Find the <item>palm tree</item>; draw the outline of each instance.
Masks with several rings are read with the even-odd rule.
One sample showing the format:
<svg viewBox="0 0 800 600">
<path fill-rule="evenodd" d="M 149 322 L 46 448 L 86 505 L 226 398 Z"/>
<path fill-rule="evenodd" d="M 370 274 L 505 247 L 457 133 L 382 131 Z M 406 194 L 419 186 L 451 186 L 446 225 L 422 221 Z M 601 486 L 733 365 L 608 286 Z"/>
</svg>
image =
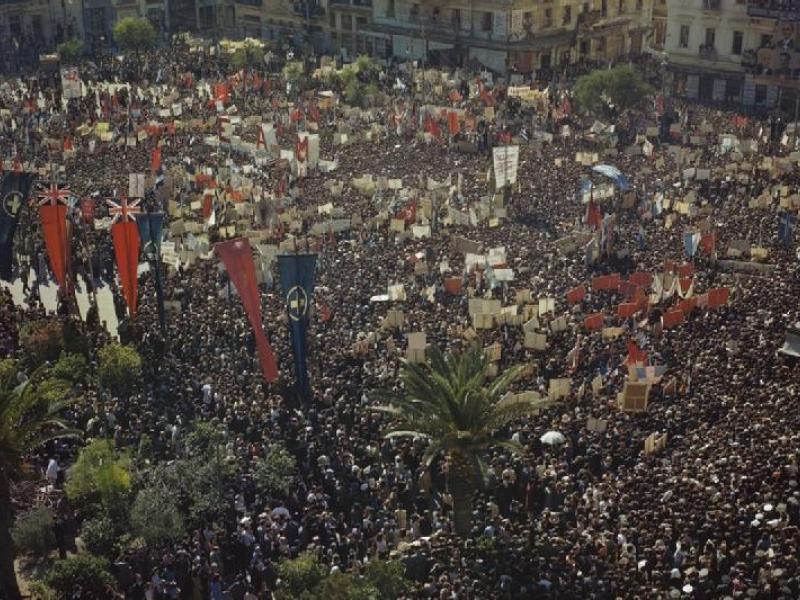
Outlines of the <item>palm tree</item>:
<svg viewBox="0 0 800 600">
<path fill-rule="evenodd" d="M 35 382 L 37 378 L 35 373 L 27 382 L 16 385 L 16 369 L 5 370 L 0 383 L 0 597 L 15 600 L 20 597 L 14 567 L 14 551 L 10 531 L 13 521 L 13 508 L 11 502 L 10 483 L 20 472 L 24 456 L 50 441 L 59 438 L 79 436 L 80 431 L 69 429 L 59 413 L 71 402 L 52 398 L 65 396 L 70 387 L 64 381 L 59 393 L 53 394 L 55 387 L 49 387 L 47 395 L 40 394 Z"/>
<path fill-rule="evenodd" d="M 421 437 L 429 442 L 422 461 L 427 470 L 437 456 L 445 457 L 447 488 L 452 498 L 455 534 L 463 538 L 468 536 L 472 527 L 473 493 L 484 485 L 487 467 L 484 458 L 489 447 L 500 447 L 519 453 L 524 449 L 517 442 L 496 438 L 496 431 L 513 420 L 533 413 L 550 404 L 547 400 L 524 400 L 516 396 L 503 397 L 509 385 L 521 375 L 523 367 L 519 366 L 507 369 L 493 381 L 487 383 L 487 371 L 490 363 L 481 347 L 476 345 L 459 354 L 443 354 L 436 346 L 428 349 L 429 365 L 415 364 L 405 361 L 401 374 L 403 392 L 381 394 L 388 404 L 378 409 L 396 417 L 396 425 L 385 437 Z"/>
</svg>

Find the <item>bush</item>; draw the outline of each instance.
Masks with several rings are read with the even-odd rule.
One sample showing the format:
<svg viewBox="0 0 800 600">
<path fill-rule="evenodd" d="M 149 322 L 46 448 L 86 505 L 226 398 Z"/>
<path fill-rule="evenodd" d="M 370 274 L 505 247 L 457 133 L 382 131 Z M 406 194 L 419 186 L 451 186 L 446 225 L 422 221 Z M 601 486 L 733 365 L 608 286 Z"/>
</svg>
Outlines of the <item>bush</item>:
<svg viewBox="0 0 800 600">
<path fill-rule="evenodd" d="M 282 444 L 275 443 L 270 448 L 265 457 L 256 462 L 253 476 L 256 487 L 261 493 L 276 494 L 285 491 L 291 482 L 296 469 L 296 462 L 294 458 L 285 448 Z"/>
<path fill-rule="evenodd" d="M 278 576 L 282 584 L 276 595 L 278 599 L 289 599 L 301 597 L 304 593 L 315 589 L 323 580 L 326 576 L 326 570 L 320 565 L 312 551 L 306 551 L 296 558 L 280 562 L 277 567 Z"/>
<path fill-rule="evenodd" d="M 100 384 L 115 393 L 121 395 L 136 385 L 141 375 L 142 360 L 136 349 L 131 346 L 123 346 L 113 341 L 99 350 L 99 374 Z"/>
<path fill-rule="evenodd" d="M 54 519 L 52 513 L 47 507 L 39 506 L 19 516 L 14 524 L 11 534 L 16 547 L 21 551 L 40 558 L 48 555 L 56 544 L 54 529 Z"/>
<path fill-rule="evenodd" d="M 33 581 L 28 583 L 28 590 L 31 600 L 57 600 L 56 592 L 42 582 L 38 581 Z"/>
<path fill-rule="evenodd" d="M 45 319 L 30 323 L 22 327 L 20 334 L 20 344 L 32 366 L 36 367 L 48 361 L 55 361 L 60 355 L 64 349 L 63 326 L 59 321 Z"/>
<path fill-rule="evenodd" d="M 62 353 L 60 357 L 53 366 L 50 373 L 53 377 L 74 383 L 82 383 L 86 375 L 87 362 L 85 357 L 79 354 L 74 354 Z"/>
<path fill-rule="evenodd" d="M 177 507 L 175 496 L 166 489 L 161 487 L 150 487 L 141 490 L 134 501 L 130 516 L 131 524 L 134 533 L 144 539 L 149 546 L 158 546 L 164 543 L 174 542 L 182 537 L 185 532 L 183 521 Z"/>
<path fill-rule="evenodd" d="M 79 597 L 83 599 L 101 599 L 109 597 L 106 590 L 107 586 L 113 585 L 115 581 L 109 570 L 109 564 L 107 560 L 90 554 L 81 554 L 62 560 L 56 561 L 45 578 L 44 583 L 54 590 L 62 598 L 73 598 L 76 588 L 80 589 Z"/>
<path fill-rule="evenodd" d="M 397 598 L 409 590 L 409 581 L 405 577 L 405 567 L 401 562 L 395 561 L 375 560 L 366 564 L 364 571 L 364 576 L 378 592 L 378 597 L 383 598 Z"/>
<path fill-rule="evenodd" d="M 130 462 L 127 457 L 121 456 L 116 453 L 108 440 L 95 440 L 82 449 L 75 464 L 68 470 L 65 490 L 68 497 L 79 504 L 90 506 L 101 503 L 113 519 L 124 515 L 127 504 L 127 494 L 131 487 Z"/>
<path fill-rule="evenodd" d="M 77 39 L 70 39 L 58 45 L 56 50 L 62 63 L 69 64 L 75 62 L 79 58 L 83 51 L 83 43 Z"/>
<path fill-rule="evenodd" d="M 0 383 L 7 381 L 5 380 L 13 379 L 13 381 L 16 381 L 16 375 L 19 369 L 18 368 L 17 361 L 9 358 L 0 360 Z"/>
<path fill-rule="evenodd" d="M 87 549 L 94 554 L 109 558 L 113 558 L 116 550 L 116 535 L 114 529 L 114 523 L 108 516 L 103 515 L 86 521 L 82 526 L 80 537 Z"/>
</svg>

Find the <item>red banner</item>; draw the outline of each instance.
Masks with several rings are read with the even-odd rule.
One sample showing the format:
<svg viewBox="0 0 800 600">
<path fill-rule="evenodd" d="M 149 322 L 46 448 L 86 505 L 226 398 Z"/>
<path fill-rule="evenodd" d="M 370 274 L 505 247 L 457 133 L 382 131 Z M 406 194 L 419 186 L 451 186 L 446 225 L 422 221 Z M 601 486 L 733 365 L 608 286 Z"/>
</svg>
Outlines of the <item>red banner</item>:
<svg viewBox="0 0 800 600">
<path fill-rule="evenodd" d="M 678 309 L 666 312 L 662 317 L 662 325 L 664 329 L 669 329 L 673 327 L 677 326 L 683 323 L 685 319 L 683 311 Z"/>
<path fill-rule="evenodd" d="M 237 290 L 255 335 L 263 375 L 268 382 L 274 382 L 278 377 L 278 370 L 276 358 L 264 332 L 261 313 L 261 308 L 251 247 L 246 237 L 215 244 L 215 251 L 222 261 L 233 284 Z"/>
<path fill-rule="evenodd" d="M 566 294 L 566 300 L 571 304 L 576 304 L 584 299 L 586 294 L 586 290 L 585 286 L 581 285 L 568 291 Z"/>
<path fill-rule="evenodd" d="M 618 305 L 618 316 L 622 318 L 629 318 L 633 316 L 639 309 L 639 305 L 636 301 L 632 303 L 622 303 Z"/>
<path fill-rule="evenodd" d="M 151 154 L 151 169 L 154 174 L 158 172 L 161 166 L 161 148 L 154 148 Z"/>
<path fill-rule="evenodd" d="M 693 297 L 684 300 L 678 303 L 677 306 L 687 317 L 694 310 L 698 303 L 698 297 Z"/>
<path fill-rule="evenodd" d="M 647 272 L 639 271 L 641 272 L 636 272 L 630 275 L 629 281 L 637 286 L 645 287 L 646 288 L 650 286 L 652 282 L 653 278 L 651 273 Z"/>
<path fill-rule="evenodd" d="M 458 114 L 454 112 L 449 112 L 448 117 L 448 123 L 449 131 L 451 135 L 456 135 L 460 132 L 460 128 L 458 118 Z"/>
<path fill-rule="evenodd" d="M 715 250 L 716 238 L 716 234 L 712 232 L 701 235 L 700 246 L 705 253 L 709 255 L 713 254 Z"/>
<path fill-rule="evenodd" d="M 93 226 L 94 218 L 95 206 L 96 204 L 94 199 L 89 198 L 81 200 L 80 207 L 82 217 L 85 223 L 90 226 Z"/>
<path fill-rule="evenodd" d="M 584 321 L 584 325 L 587 330 L 598 330 L 602 329 L 604 322 L 604 318 L 602 313 L 594 313 L 586 317 Z"/>
<path fill-rule="evenodd" d="M 295 149 L 297 162 L 305 163 L 308 155 L 309 139 L 307 136 L 302 138 L 298 137 Z"/>
<path fill-rule="evenodd" d="M 680 278 L 684 278 L 691 277 L 694 273 L 694 265 L 691 263 L 686 263 L 681 265 L 677 268 L 677 272 Z"/>
<path fill-rule="evenodd" d="M 67 282 L 67 267 L 69 259 L 69 246 L 66 219 L 67 207 L 61 204 L 40 206 L 39 210 L 45 244 L 53 273 L 59 285 L 65 289 Z"/>
<path fill-rule="evenodd" d="M 713 309 L 725 305 L 728 301 L 730 289 L 725 287 L 708 290 L 708 308 Z"/>
<path fill-rule="evenodd" d="M 643 367 L 647 365 L 647 352 L 640 349 L 636 343 L 632 341 L 628 341 L 627 344 L 628 357 L 626 363 L 629 364 L 634 364 L 641 363 Z"/>
<path fill-rule="evenodd" d="M 462 293 L 462 277 L 450 277 L 444 279 L 444 288 L 447 293 L 455 295 L 458 295 Z"/>
<path fill-rule="evenodd" d="M 138 259 L 140 247 L 140 242 L 138 225 L 133 219 L 125 221 L 120 221 L 112 226 L 111 231 L 119 275 L 122 285 L 122 291 L 128 306 L 131 317 L 136 315 L 138 295 Z"/>
</svg>

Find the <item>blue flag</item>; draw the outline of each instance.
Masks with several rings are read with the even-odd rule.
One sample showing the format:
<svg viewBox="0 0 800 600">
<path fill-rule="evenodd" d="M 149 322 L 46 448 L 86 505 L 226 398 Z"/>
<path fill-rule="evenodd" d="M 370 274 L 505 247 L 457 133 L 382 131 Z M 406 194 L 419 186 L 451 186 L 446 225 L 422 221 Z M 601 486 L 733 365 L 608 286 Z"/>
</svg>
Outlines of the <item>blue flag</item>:
<svg viewBox="0 0 800 600">
<path fill-rule="evenodd" d="M 794 232 L 796 221 L 796 216 L 789 212 L 783 212 L 779 218 L 778 236 L 781 243 L 786 247 L 791 246 L 794 240 Z"/>
<path fill-rule="evenodd" d="M 309 321 L 309 312 L 312 302 L 314 286 L 316 254 L 290 254 L 278 256 L 278 263 L 281 285 L 286 303 L 293 350 L 296 387 L 299 395 L 305 402 L 309 402 L 311 398 L 311 388 L 307 368 L 307 332 Z"/>
<path fill-rule="evenodd" d="M 10 281 L 12 276 L 13 248 L 13 237 L 22 211 L 26 203 L 32 182 L 33 176 L 27 173 L 8 172 L 3 178 L 0 188 L 0 279 Z"/>
<path fill-rule="evenodd" d="M 161 274 L 160 254 L 164 213 L 142 213 L 136 217 L 140 235 L 142 250 L 145 258 L 149 263 L 154 275 L 154 283 L 156 292 L 159 321 L 162 332 L 166 330 L 166 320 L 162 279 Z"/>
<path fill-rule="evenodd" d="M 685 250 L 687 257 L 692 258 L 696 253 L 700 243 L 701 238 L 701 234 L 698 232 L 685 232 L 683 237 L 684 245 Z"/>
</svg>

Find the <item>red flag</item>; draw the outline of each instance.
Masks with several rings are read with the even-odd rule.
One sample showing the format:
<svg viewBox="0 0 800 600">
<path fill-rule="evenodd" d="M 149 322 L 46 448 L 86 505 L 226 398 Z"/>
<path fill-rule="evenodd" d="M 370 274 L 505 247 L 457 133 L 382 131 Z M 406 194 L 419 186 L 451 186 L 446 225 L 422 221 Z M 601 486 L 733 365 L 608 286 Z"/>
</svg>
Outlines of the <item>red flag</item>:
<svg viewBox="0 0 800 600">
<path fill-rule="evenodd" d="M 669 329 L 683 323 L 685 319 L 685 316 L 682 310 L 678 309 L 667 311 L 667 312 L 663 314 L 662 319 L 662 325 L 664 329 Z"/>
<path fill-rule="evenodd" d="M 566 116 L 570 116 L 569 115 L 571 111 L 571 104 L 570 100 L 568 96 L 564 96 L 562 100 L 561 108 L 561 112 Z"/>
<path fill-rule="evenodd" d="M 602 222 L 602 215 L 598 205 L 594 201 L 592 196 L 590 194 L 590 199 L 588 205 L 587 205 L 586 222 L 589 226 L 596 230 L 600 229 Z"/>
<path fill-rule="evenodd" d="M 587 330 L 598 330 L 602 329 L 604 322 L 603 313 L 594 313 L 587 316 L 584 321 L 584 325 Z"/>
<path fill-rule="evenodd" d="M 111 231 L 119 275 L 122 285 L 123 294 L 128 305 L 131 317 L 135 316 L 137 308 L 138 292 L 138 259 L 140 247 L 139 229 L 137 224 L 132 218 L 124 221 L 120 221 L 112 226 Z"/>
<path fill-rule="evenodd" d="M 227 104 L 229 101 L 229 89 L 227 83 L 218 83 L 220 84 L 215 84 L 213 89 L 214 93 L 214 100 Z"/>
<path fill-rule="evenodd" d="M 251 247 L 247 238 L 239 238 L 232 240 L 215 244 L 215 251 L 222 261 L 231 280 L 238 292 L 252 328 L 254 332 L 263 375 L 268 382 L 274 382 L 278 377 L 278 368 L 276 358 L 264 332 L 261 313 L 261 307 Z"/>
<path fill-rule="evenodd" d="M 622 303 L 618 305 L 618 316 L 623 319 L 632 317 L 639 309 L 639 305 L 636 301 L 631 303 Z"/>
<path fill-rule="evenodd" d="M 708 308 L 713 309 L 725 305 L 728 301 L 730 289 L 726 287 L 719 288 L 715 288 L 708 291 Z"/>
<path fill-rule="evenodd" d="M 211 215 L 212 210 L 213 206 L 213 198 L 211 194 L 205 194 L 203 200 L 202 212 L 204 220 L 208 220 Z"/>
<path fill-rule="evenodd" d="M 455 104 L 461 101 L 462 97 L 460 93 L 456 90 L 452 90 L 449 94 L 449 98 L 451 102 L 451 103 Z"/>
<path fill-rule="evenodd" d="M 161 148 L 153 148 L 151 155 L 151 169 L 154 174 L 158 172 L 161 166 Z"/>
<path fill-rule="evenodd" d="M 651 273 L 647 272 L 639 271 L 641 272 L 636 272 L 630 275 L 629 281 L 637 286 L 645 287 L 646 288 L 650 286 L 653 278 Z"/>
<path fill-rule="evenodd" d="M 332 319 L 332 312 L 328 304 L 323 301 L 320 306 L 320 318 L 321 322 L 326 323 Z"/>
<path fill-rule="evenodd" d="M 63 151 L 65 152 L 72 151 L 74 150 L 74 146 L 72 141 L 70 137 L 68 136 L 64 138 L 63 143 Z"/>
<path fill-rule="evenodd" d="M 458 119 L 458 114 L 454 112 L 448 112 L 448 123 L 449 131 L 451 135 L 457 135 L 460 131 L 460 127 Z"/>
<path fill-rule="evenodd" d="M 700 246 L 706 254 L 711 255 L 715 252 L 716 236 L 715 232 L 709 232 L 701 236 Z"/>
<path fill-rule="evenodd" d="M 644 366 L 648 365 L 647 364 L 647 352 L 640 349 L 637 344 L 633 341 L 628 341 L 627 344 L 628 357 L 626 361 L 627 364 L 633 364 L 640 363 Z"/>
<path fill-rule="evenodd" d="M 581 285 L 570 290 L 566 293 L 566 297 L 567 301 L 571 304 L 576 304 L 584 299 L 586 294 L 586 290 L 585 286 Z"/>
<path fill-rule="evenodd" d="M 303 111 L 299 108 L 298 108 L 291 112 L 290 117 L 291 122 L 296 123 L 302 120 L 303 116 Z"/>
<path fill-rule="evenodd" d="M 684 300 L 678 303 L 677 306 L 687 317 L 692 312 L 697 305 L 698 301 L 698 297 L 693 297 Z"/>
<path fill-rule="evenodd" d="M 619 292 L 627 298 L 632 298 L 636 294 L 636 290 L 639 289 L 637 285 L 629 281 L 621 281 L 619 285 Z"/>
<path fill-rule="evenodd" d="M 95 200 L 90 198 L 81 200 L 80 206 L 82 217 L 89 226 L 93 225 L 95 206 Z"/>
<path fill-rule="evenodd" d="M 691 263 L 686 263 L 679 266 L 677 270 L 679 277 L 684 278 L 691 277 L 694 273 L 694 265 Z"/>
<path fill-rule="evenodd" d="M 45 244 L 52 269 L 57 282 L 62 288 L 66 288 L 67 282 L 67 268 L 69 252 L 69 247 L 66 220 L 67 208 L 64 204 L 47 204 L 39 208 Z"/>
<path fill-rule="evenodd" d="M 462 293 L 462 287 L 463 283 L 461 277 L 450 277 L 444 279 L 444 288 L 447 293 L 454 295 L 458 295 Z"/>
<path fill-rule="evenodd" d="M 424 131 L 437 138 L 441 137 L 441 130 L 438 123 L 435 119 L 430 117 L 426 117 L 424 123 Z"/>
<path fill-rule="evenodd" d="M 320 123 L 321 116 L 318 108 L 316 104 L 312 104 L 309 110 L 309 116 L 312 121 L 316 123 Z"/>
<path fill-rule="evenodd" d="M 307 156 L 308 155 L 309 139 L 307 136 L 301 139 L 298 135 L 295 150 L 297 162 L 306 162 Z"/>
</svg>

